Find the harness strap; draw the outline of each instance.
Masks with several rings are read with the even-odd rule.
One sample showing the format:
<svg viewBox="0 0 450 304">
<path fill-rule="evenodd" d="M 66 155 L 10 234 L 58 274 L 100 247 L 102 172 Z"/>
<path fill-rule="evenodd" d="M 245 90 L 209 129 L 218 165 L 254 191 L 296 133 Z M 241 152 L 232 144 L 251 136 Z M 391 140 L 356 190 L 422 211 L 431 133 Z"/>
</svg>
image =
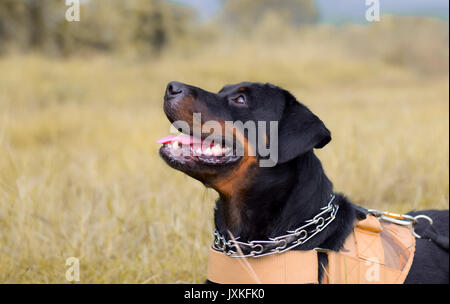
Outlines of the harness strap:
<svg viewBox="0 0 450 304">
<path fill-rule="evenodd" d="M 340 284 L 351 283 L 361 283 L 370 284 L 377 283 L 394 284 L 403 283 L 408 273 L 413 261 L 415 245 L 415 240 L 410 227 L 398 225 L 384 221 L 380 221 L 372 215 L 368 215 L 364 220 L 356 222 L 353 230 L 345 241 L 343 247 L 339 252 L 331 251 L 325 251 L 328 255 L 328 263 L 324 270 L 322 283 L 336 283 Z M 226 284 L 250 284 L 254 283 L 275 284 L 318 284 L 318 252 L 314 250 L 303 251 L 299 250 L 290 250 L 283 253 L 249 258 L 231 257 L 210 247 L 207 278 L 212 282 Z"/>
<path fill-rule="evenodd" d="M 210 247 L 207 277 L 210 281 L 223 284 L 253 284 L 257 283 L 270 284 L 318 284 L 318 262 L 317 251 L 313 250 L 306 251 L 292 250 L 280 254 L 270 255 L 258 258 L 233 258 Z"/>
<path fill-rule="evenodd" d="M 340 251 L 338 252 L 328 251 L 328 263 L 322 283 L 336 284 L 400 284 L 404 282 L 412 264 L 414 255 L 415 245 L 415 240 L 410 227 L 397 225 L 389 222 L 380 221 L 372 215 L 368 215 L 365 220 L 356 222 L 353 232 L 349 235 Z"/>
</svg>

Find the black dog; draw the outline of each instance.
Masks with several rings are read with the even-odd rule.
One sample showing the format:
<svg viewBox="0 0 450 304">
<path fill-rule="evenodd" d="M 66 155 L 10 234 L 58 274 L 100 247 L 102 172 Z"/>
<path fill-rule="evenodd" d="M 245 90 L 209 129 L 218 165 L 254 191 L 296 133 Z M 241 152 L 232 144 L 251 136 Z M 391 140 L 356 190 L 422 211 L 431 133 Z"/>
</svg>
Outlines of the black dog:
<svg viewBox="0 0 450 304">
<path fill-rule="evenodd" d="M 211 187 L 219 193 L 219 198 L 216 203 L 215 224 L 218 231 L 223 235 L 229 230 L 242 241 L 253 240 L 262 240 L 279 235 L 302 224 L 306 220 L 312 218 L 328 201 L 333 189 L 332 183 L 325 174 L 320 161 L 314 154 L 314 148 L 323 148 L 331 139 L 331 134 L 319 118 L 287 91 L 273 85 L 247 82 L 226 86 L 217 93 L 208 92 L 199 88 L 176 82 L 170 82 L 167 87 L 164 99 L 164 111 L 171 122 L 184 121 L 191 127 L 196 123 L 192 113 L 201 113 L 201 119 L 197 123 L 203 124 L 207 121 L 214 120 L 225 126 L 225 121 L 253 121 L 278 122 L 278 157 L 276 165 L 271 167 L 264 167 L 257 165 L 260 158 L 258 149 L 252 146 L 244 132 L 239 134 L 233 133 L 234 141 L 244 147 L 244 154 L 240 157 L 222 152 L 234 147 L 229 141 L 218 147 L 218 153 L 207 152 L 200 150 L 198 155 L 193 154 L 181 156 L 176 155 L 169 139 L 160 150 L 160 155 L 170 166 L 183 172 Z M 449 283 L 448 233 L 449 229 L 449 211 L 427 210 L 419 213 L 429 215 L 434 221 L 435 236 L 440 237 L 440 242 L 434 242 L 424 239 L 417 239 L 415 255 L 412 267 L 404 283 Z M 342 194 L 337 194 L 334 201 L 340 208 L 335 220 L 322 232 L 294 250 L 310 250 L 317 247 L 338 251 L 353 227 L 354 220 L 365 216 L 363 209 L 353 204 Z M 328 263 L 326 255 L 319 253 L 319 265 Z M 419 236 L 428 226 L 424 223 L 415 229 Z M 319 267 L 319 282 L 324 270 Z M 200 138 L 204 141 L 208 134 L 202 133 Z M 256 150 L 256 156 L 251 156 L 250 149 Z M 223 137 L 227 131 L 224 126 Z"/>
</svg>

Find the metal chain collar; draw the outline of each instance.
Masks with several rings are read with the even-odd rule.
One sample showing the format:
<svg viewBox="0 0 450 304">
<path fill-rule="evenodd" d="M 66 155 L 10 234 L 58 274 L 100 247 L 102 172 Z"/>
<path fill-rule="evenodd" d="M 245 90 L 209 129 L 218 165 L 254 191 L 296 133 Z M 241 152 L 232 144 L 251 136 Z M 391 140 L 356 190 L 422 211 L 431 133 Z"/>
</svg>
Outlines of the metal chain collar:
<svg viewBox="0 0 450 304">
<path fill-rule="evenodd" d="M 275 237 L 268 240 L 255 240 L 247 242 L 238 241 L 239 237 L 237 237 L 233 240 L 228 240 L 216 230 L 214 232 L 214 238 L 213 249 L 220 251 L 233 258 L 260 257 L 273 254 L 280 253 L 287 251 L 303 244 L 322 231 L 334 220 L 340 206 L 333 204 L 336 195 L 331 194 L 327 206 L 320 208 L 321 212 L 316 215 L 311 219 L 307 220 L 305 224 L 293 230 L 287 231 L 287 234 Z M 242 254 L 237 254 L 239 248 Z"/>
</svg>

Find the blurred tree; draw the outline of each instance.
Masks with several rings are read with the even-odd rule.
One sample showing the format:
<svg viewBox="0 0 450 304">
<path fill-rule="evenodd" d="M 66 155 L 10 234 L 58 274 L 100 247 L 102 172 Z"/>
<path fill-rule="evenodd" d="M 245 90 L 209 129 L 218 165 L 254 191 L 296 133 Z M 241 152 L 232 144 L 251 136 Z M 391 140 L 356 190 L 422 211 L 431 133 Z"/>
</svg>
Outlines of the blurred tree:
<svg viewBox="0 0 450 304">
<path fill-rule="evenodd" d="M 47 1 L 43 1 L 30 0 L 26 1 L 28 27 L 29 29 L 29 44 L 32 48 L 36 48 L 41 46 L 44 44 L 48 34 L 48 30 L 46 27 L 46 21 L 45 19 L 48 12 L 48 5 L 51 4 Z"/>
<path fill-rule="evenodd" d="M 158 53 L 165 47 L 184 35 L 189 27 L 194 16 L 192 12 L 185 7 L 162 0 L 91 0 L 82 2 L 79 22 L 69 22 L 64 18 L 67 7 L 64 0 L 0 0 L 0 52 L 8 46 L 18 47 L 24 50 L 38 50 L 54 54 L 58 53 L 66 55 L 91 50 L 107 52 L 130 50 L 142 54 L 153 54 Z"/>
<path fill-rule="evenodd" d="M 226 0 L 224 3 L 224 9 L 222 19 L 229 26 L 248 31 L 257 26 L 265 18 L 267 14 L 274 14 L 279 15 L 289 26 L 297 27 L 307 23 L 315 23 L 318 19 L 318 13 L 315 4 L 313 0 L 285 0 L 281 1 L 277 0 Z"/>
<path fill-rule="evenodd" d="M 4 50 L 8 44 L 13 40 L 19 45 L 24 45 L 26 37 L 26 29 L 25 25 L 26 21 L 26 7 L 24 1 L 6 0 L 2 0 L 0 3 L 0 51 Z"/>
</svg>

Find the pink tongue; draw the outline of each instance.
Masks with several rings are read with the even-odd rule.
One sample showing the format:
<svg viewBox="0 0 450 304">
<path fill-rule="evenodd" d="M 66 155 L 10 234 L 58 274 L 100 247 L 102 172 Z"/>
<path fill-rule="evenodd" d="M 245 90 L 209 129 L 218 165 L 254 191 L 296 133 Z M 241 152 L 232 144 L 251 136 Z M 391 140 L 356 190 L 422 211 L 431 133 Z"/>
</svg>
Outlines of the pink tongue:
<svg viewBox="0 0 450 304">
<path fill-rule="evenodd" d="M 182 144 L 201 143 L 201 140 L 197 138 L 191 137 L 193 136 L 183 135 L 176 135 L 178 136 L 172 135 L 168 135 L 170 136 L 167 136 L 158 140 L 157 143 L 159 144 L 163 144 L 170 143 L 176 141 L 177 141 Z"/>
</svg>

